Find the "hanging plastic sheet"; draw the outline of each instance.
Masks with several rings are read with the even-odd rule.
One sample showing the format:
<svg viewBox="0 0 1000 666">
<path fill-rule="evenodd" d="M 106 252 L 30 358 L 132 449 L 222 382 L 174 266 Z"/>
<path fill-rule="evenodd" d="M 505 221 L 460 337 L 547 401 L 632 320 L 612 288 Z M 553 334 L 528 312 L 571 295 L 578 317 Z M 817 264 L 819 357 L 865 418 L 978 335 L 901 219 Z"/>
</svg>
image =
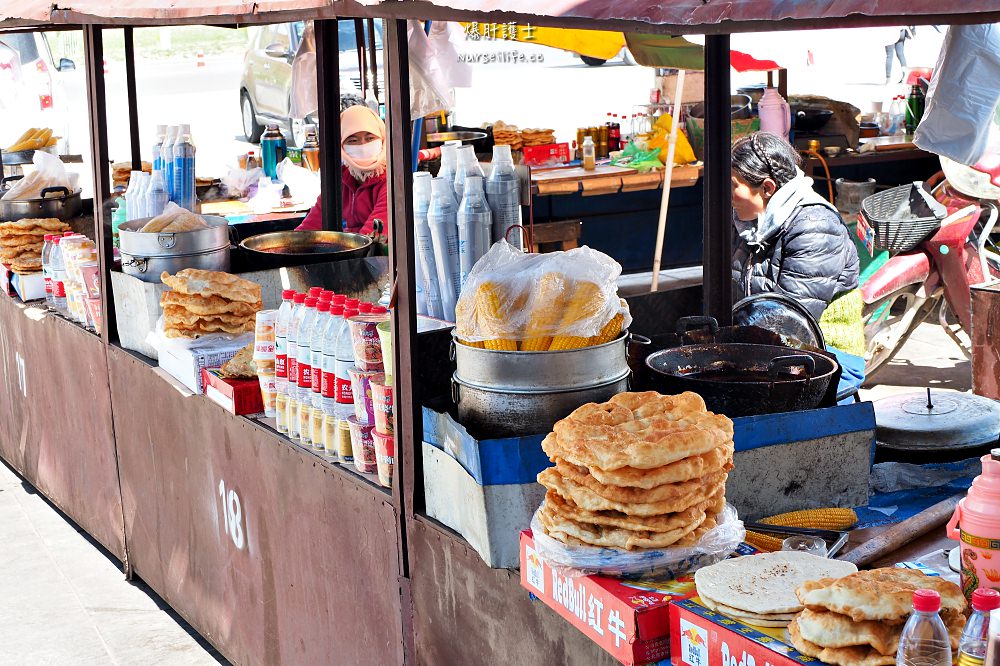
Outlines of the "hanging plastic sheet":
<svg viewBox="0 0 1000 666">
<path fill-rule="evenodd" d="M 471 68 L 461 61 L 449 37 L 451 29 L 449 23 L 438 21 L 432 23 L 429 34 L 425 34 L 422 22 L 408 21 L 408 45 L 410 64 L 411 117 L 418 118 L 443 110 L 454 108 L 454 88 L 471 86 Z"/>
</svg>

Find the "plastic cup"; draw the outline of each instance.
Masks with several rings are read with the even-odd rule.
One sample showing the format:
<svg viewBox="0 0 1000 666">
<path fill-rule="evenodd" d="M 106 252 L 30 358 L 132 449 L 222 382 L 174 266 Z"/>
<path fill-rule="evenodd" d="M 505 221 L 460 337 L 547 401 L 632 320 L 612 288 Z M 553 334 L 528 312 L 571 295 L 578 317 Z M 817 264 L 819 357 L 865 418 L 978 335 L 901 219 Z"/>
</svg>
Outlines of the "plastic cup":
<svg viewBox="0 0 1000 666">
<path fill-rule="evenodd" d="M 376 431 L 372 433 L 374 442 L 377 472 L 380 484 L 391 489 L 394 469 L 394 437 L 382 434 Z"/>
<path fill-rule="evenodd" d="M 393 419 L 393 406 L 394 398 L 392 385 L 384 382 L 380 382 L 372 381 L 371 384 L 374 409 L 374 419 L 376 431 L 384 435 L 394 436 Z"/>
<path fill-rule="evenodd" d="M 353 460 L 355 467 L 360 473 L 373 474 L 377 472 L 376 456 L 372 432 L 374 428 L 373 424 L 360 422 L 357 418 L 352 416 L 347 420 L 349 427 L 353 453 Z"/>
<path fill-rule="evenodd" d="M 355 415 L 359 422 L 367 424 L 373 424 L 375 418 L 371 382 L 375 381 L 384 383 L 386 379 L 384 372 L 363 370 L 352 366 L 348 371 L 351 381 Z"/>
<path fill-rule="evenodd" d="M 276 383 L 276 378 L 273 372 L 268 373 L 263 372 L 258 374 L 265 411 L 265 416 L 270 417 L 276 417 L 277 413 L 276 408 L 276 400 L 277 396 Z"/>
<path fill-rule="evenodd" d="M 354 350 L 355 364 L 360 370 L 376 370 L 381 371 L 383 367 L 382 349 L 377 330 L 377 325 L 388 319 L 388 314 L 369 314 L 352 317 L 348 320 L 350 328 L 352 345 Z"/>
<path fill-rule="evenodd" d="M 393 362 L 392 341 L 391 322 L 387 320 L 378 324 L 376 328 L 378 333 L 382 354 L 384 370 L 386 377 L 386 383 L 393 386 Z"/>
<path fill-rule="evenodd" d="M 277 310 L 265 310 L 256 313 L 256 318 L 254 352 L 253 357 L 255 361 L 260 360 L 270 360 L 273 362 L 275 355 L 275 324 L 277 316 Z"/>
</svg>

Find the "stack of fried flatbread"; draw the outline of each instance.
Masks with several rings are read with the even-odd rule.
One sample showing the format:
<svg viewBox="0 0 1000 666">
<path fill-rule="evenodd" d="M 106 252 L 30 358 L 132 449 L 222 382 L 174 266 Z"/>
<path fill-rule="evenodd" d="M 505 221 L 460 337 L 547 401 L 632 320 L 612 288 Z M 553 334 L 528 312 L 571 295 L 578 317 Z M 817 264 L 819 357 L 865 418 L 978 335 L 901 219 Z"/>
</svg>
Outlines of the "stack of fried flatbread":
<svg viewBox="0 0 1000 666">
<path fill-rule="evenodd" d="M 162 294 L 161 299 L 164 315 L 166 338 L 196 338 L 208 333 L 219 332 L 238 334 L 255 330 L 255 314 L 262 309 L 261 289 L 260 285 L 227 273 L 188 268 L 171 275 L 165 272 L 161 276 L 161 281 L 173 290 Z"/>
<path fill-rule="evenodd" d="M 918 589 L 931 589 L 940 593 L 942 604 L 941 615 L 952 641 L 953 650 L 957 649 L 965 621 L 966 601 L 959 586 L 939 577 L 927 576 L 915 569 L 886 568 L 858 572 L 842 578 L 828 578 L 806 582 L 795 591 L 805 609 L 787 627 L 794 647 L 803 654 L 837 666 L 890 666 L 896 663 L 895 658 L 903 625 L 911 612 L 913 592 Z"/>
<path fill-rule="evenodd" d="M 46 234 L 59 234 L 72 229 L 69 225 L 55 218 L 26 218 L 17 221 L 0 224 L 0 263 L 8 265 L 13 272 L 20 274 L 41 272 L 41 252 Z"/>
<path fill-rule="evenodd" d="M 769 627 L 783 627 L 788 625 L 803 606 L 796 596 L 796 588 L 807 581 L 830 576 L 844 576 L 857 571 L 857 567 L 850 563 L 833 560 L 797 551 L 780 551 L 771 553 L 733 558 L 699 569 L 694 575 L 699 598 L 706 607 L 748 624 Z"/>
<path fill-rule="evenodd" d="M 547 145 L 555 143 L 554 130 L 548 129 L 527 128 L 520 131 L 522 141 L 524 146 L 536 146 Z"/>
<path fill-rule="evenodd" d="M 733 462 L 733 424 L 728 418 L 707 411 L 702 397 L 689 392 L 674 396 L 646 393 L 621 393 L 604 404 L 587 403 L 559 422 L 541 444 L 555 465 L 539 474 L 537 479 L 548 491 L 537 518 L 548 535 L 567 544 L 629 549 L 693 545 L 714 525 L 725 504 L 725 483 Z"/>
<path fill-rule="evenodd" d="M 517 126 L 507 124 L 498 120 L 492 126 L 493 137 L 495 145 L 509 145 L 512 150 L 521 150 L 523 143 L 520 131 Z"/>
</svg>

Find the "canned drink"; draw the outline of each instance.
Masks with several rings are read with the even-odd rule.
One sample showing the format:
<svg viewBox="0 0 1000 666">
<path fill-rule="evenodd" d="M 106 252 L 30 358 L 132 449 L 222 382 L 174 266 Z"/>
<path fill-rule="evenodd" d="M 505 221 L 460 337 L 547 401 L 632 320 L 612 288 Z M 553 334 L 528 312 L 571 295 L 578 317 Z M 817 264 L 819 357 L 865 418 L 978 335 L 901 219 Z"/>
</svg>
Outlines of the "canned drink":
<svg viewBox="0 0 1000 666">
<path fill-rule="evenodd" d="M 288 399 L 286 395 L 279 392 L 276 397 L 276 426 L 278 431 L 283 434 L 288 434 L 287 411 L 287 405 Z"/>
</svg>

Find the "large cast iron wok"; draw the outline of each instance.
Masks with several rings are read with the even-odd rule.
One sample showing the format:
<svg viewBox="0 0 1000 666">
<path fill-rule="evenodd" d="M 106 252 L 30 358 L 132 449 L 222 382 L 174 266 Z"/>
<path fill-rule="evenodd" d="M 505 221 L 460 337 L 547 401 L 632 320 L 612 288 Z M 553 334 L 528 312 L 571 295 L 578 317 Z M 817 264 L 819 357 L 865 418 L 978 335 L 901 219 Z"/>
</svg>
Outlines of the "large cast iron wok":
<svg viewBox="0 0 1000 666">
<path fill-rule="evenodd" d="M 276 268 L 311 263 L 363 257 L 367 255 L 372 244 L 372 239 L 365 235 L 328 231 L 281 231 L 266 233 L 248 237 L 239 244 L 241 248 L 251 255 L 254 266 L 260 269 Z"/>
</svg>

